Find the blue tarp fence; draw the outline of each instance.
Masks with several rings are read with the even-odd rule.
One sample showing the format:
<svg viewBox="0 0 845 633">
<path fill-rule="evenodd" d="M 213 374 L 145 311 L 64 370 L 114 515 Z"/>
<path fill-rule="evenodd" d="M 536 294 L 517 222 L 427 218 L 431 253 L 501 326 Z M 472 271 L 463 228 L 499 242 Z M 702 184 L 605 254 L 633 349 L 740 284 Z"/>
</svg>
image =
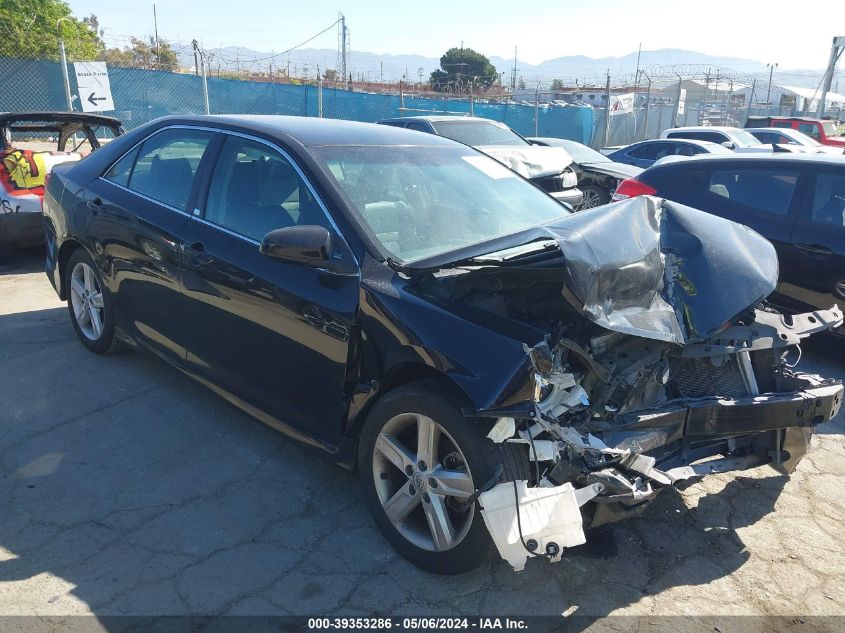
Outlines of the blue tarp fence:
<svg viewBox="0 0 845 633">
<path fill-rule="evenodd" d="M 204 110 L 202 78 L 194 74 L 109 66 L 109 77 L 116 110 L 113 114 L 122 120 L 128 129 L 168 114 L 202 114 Z M 225 78 L 209 76 L 207 80 L 211 114 L 279 114 L 303 116 L 318 116 L 320 87 L 313 85 L 299 85 Z M 590 107 L 533 105 L 514 103 L 487 103 L 477 100 L 473 103 L 473 114 L 503 122 L 524 136 L 534 136 L 536 115 L 536 135 L 570 139 L 589 144 L 593 133 L 593 111 Z M 66 110 L 66 105 L 60 65 L 53 61 L 0 58 L 0 111 Z M 467 100 L 439 99 L 349 91 L 323 87 L 322 92 L 323 117 L 372 122 L 384 118 L 446 112 L 469 113 L 470 105 Z M 81 111 L 72 66 L 70 70 L 74 109 Z"/>
</svg>

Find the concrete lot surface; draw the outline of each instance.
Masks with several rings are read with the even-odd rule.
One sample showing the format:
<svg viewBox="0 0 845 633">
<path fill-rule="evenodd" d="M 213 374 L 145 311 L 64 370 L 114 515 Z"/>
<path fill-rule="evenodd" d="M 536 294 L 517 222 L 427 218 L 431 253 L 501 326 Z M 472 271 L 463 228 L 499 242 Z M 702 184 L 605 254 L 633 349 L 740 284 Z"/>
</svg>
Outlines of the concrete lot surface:
<svg viewBox="0 0 845 633">
<path fill-rule="evenodd" d="M 822 427 L 811 452 L 792 477 L 777 476 L 768 466 L 738 474 L 714 475 L 681 493 L 666 492 L 639 518 L 588 536 L 588 545 L 569 550 L 557 566 L 532 560 L 521 574 L 498 559 L 460 577 L 434 577 L 400 559 L 378 533 L 364 506 L 356 477 L 321 461 L 158 360 L 136 352 L 101 358 L 85 350 L 75 337 L 65 306 L 58 301 L 41 269 L 41 253 L 33 251 L 0 268 L 0 615 L 247 614 L 553 614 L 700 614 L 845 615 L 845 420 L 842 416 Z M 845 375 L 844 347 L 823 341 L 805 349 L 802 367 L 829 375 Z"/>
</svg>

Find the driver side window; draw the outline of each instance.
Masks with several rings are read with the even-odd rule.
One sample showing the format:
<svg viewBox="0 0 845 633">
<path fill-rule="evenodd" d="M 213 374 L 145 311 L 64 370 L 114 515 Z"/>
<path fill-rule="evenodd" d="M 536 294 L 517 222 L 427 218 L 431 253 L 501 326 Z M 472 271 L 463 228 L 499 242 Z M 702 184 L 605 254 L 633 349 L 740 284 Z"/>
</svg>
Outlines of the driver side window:
<svg viewBox="0 0 845 633">
<path fill-rule="evenodd" d="M 259 241 L 269 232 L 276 229 L 299 225 L 319 225 L 331 229 L 328 219 L 302 178 L 287 159 L 272 147 L 256 141 L 228 135 L 224 143 L 215 167 L 209 190 L 205 214 L 206 220 L 244 236 Z"/>
</svg>

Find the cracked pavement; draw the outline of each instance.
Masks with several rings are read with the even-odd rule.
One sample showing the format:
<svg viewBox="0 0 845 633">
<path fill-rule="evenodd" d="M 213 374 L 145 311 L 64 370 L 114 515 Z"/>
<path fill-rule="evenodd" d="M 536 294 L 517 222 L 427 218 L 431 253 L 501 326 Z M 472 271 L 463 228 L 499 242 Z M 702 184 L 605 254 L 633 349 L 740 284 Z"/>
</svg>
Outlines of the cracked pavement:
<svg viewBox="0 0 845 633">
<path fill-rule="evenodd" d="M 251 418 L 159 360 L 137 352 L 99 358 L 77 342 L 65 306 L 59 302 L 41 269 L 41 254 L 36 249 L 0 271 L 0 615 L 286 615 L 463 614 L 467 615 L 560 614 L 567 610 L 582 615 L 845 615 L 845 415 L 821 427 L 812 450 L 789 479 L 766 467 L 707 478 L 682 492 L 665 491 L 641 517 L 588 535 L 588 545 L 567 550 L 560 564 L 530 561 L 523 573 L 514 573 L 504 561 L 492 560 L 461 577 L 433 577 L 399 558 L 379 534 L 365 507 L 355 475 L 321 461 L 312 453 Z M 823 340 L 806 348 L 801 368 L 841 378 L 845 372 L 845 344 Z"/>
</svg>

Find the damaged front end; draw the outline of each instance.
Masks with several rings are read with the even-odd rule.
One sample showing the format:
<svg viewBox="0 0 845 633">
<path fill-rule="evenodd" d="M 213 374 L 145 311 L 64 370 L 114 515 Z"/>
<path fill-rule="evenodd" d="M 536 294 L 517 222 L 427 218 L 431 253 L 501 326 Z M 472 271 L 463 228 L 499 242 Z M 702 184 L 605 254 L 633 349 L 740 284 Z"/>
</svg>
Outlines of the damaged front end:
<svg viewBox="0 0 845 633">
<path fill-rule="evenodd" d="M 502 557 L 519 570 L 530 555 L 541 555 L 559 561 L 563 548 L 585 543 L 584 528 L 614 522 L 642 511 L 659 491 L 707 474 L 771 464 L 779 472 L 790 473 L 807 449 L 814 427 L 838 414 L 844 392 L 841 383 L 797 370 L 801 341 L 811 334 L 840 326 L 844 320 L 838 307 L 790 317 L 779 314 L 763 303 L 777 282 L 777 259 L 771 244 L 748 228 L 668 201 L 641 197 L 576 215 L 543 228 L 542 249 L 512 249 L 474 258 L 448 270 L 431 271 L 418 282 L 424 293 L 502 317 L 529 323 L 547 334 L 525 346 L 525 368 L 532 390 L 490 408 L 467 410 L 465 415 L 491 420 L 490 440 L 522 444 L 531 464 L 531 479 L 518 479 L 510 474 L 478 496 L 485 522 Z"/>
</svg>

